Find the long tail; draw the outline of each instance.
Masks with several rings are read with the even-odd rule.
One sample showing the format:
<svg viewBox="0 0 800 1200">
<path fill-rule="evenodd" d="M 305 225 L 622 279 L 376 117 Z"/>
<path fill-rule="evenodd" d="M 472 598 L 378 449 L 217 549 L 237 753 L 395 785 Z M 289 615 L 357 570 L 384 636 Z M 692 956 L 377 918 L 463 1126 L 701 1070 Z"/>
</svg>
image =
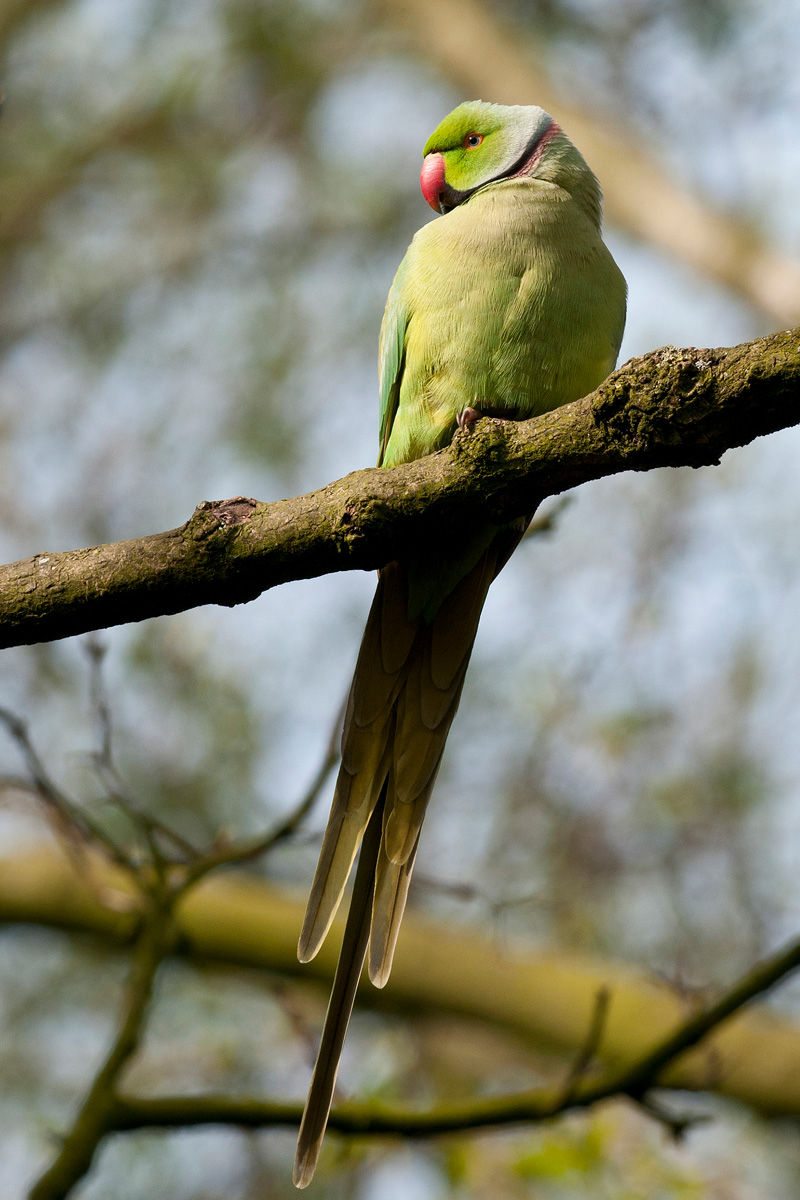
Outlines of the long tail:
<svg viewBox="0 0 800 1200">
<path fill-rule="evenodd" d="M 409 584 L 405 568 L 394 562 L 382 570 L 365 631 L 346 711 L 342 741 L 342 763 L 298 947 L 300 961 L 313 959 L 326 935 L 342 897 L 359 845 L 364 837 L 344 939 L 315 1070 L 299 1136 L 294 1178 L 297 1187 L 306 1187 L 313 1175 L 330 1107 L 337 1066 L 368 941 L 370 980 L 381 988 L 388 980 L 425 812 L 459 700 L 481 612 L 489 586 L 524 532 L 527 520 L 500 532 L 474 565 L 450 590 L 431 619 L 409 616 Z"/>
<path fill-rule="evenodd" d="M 295 1187 L 306 1188 L 313 1178 L 330 1110 L 341 1052 L 353 1007 L 357 987 L 365 959 L 373 898 L 376 866 L 382 837 L 383 794 L 372 815 L 363 838 L 349 911 L 315 1067 L 299 1133 L 293 1176 Z"/>
</svg>

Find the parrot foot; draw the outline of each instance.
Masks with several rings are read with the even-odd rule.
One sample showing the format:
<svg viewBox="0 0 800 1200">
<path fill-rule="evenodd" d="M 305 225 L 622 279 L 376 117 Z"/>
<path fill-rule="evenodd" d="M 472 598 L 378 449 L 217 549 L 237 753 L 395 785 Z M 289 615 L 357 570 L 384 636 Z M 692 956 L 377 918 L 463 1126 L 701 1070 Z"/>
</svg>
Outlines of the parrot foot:
<svg viewBox="0 0 800 1200">
<path fill-rule="evenodd" d="M 504 425 L 516 419 L 508 414 L 508 410 L 493 408 L 471 406 L 466 408 L 456 416 L 458 429 L 468 429 L 480 419 L 487 419 L 498 425 Z"/>
<path fill-rule="evenodd" d="M 483 413 L 480 409 L 473 407 L 467 407 L 457 415 L 457 425 L 459 429 L 468 429 L 476 422 L 483 417 Z"/>
</svg>

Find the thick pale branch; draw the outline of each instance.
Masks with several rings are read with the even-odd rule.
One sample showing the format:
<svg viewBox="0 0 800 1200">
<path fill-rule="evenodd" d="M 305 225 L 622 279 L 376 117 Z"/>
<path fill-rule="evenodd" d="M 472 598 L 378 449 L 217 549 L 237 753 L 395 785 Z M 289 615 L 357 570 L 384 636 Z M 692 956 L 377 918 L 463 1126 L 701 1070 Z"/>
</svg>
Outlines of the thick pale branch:
<svg viewBox="0 0 800 1200">
<path fill-rule="evenodd" d="M 494 6 L 479 0 L 377 0 L 393 21 L 406 27 L 425 58 L 431 60 L 467 94 L 506 104 L 538 104 L 554 114 L 602 181 L 608 221 L 636 237 L 642 238 L 732 289 L 782 324 L 800 320 L 800 263 L 772 248 L 756 228 L 734 215 L 719 211 L 670 177 L 650 151 L 619 127 L 621 121 L 575 105 L 573 99 L 554 88 L 547 71 L 547 50 L 529 33 L 504 25 Z"/>
<path fill-rule="evenodd" d="M 587 1057 L 579 1077 L 571 1078 L 567 1089 L 542 1088 L 492 1098 L 440 1104 L 424 1112 L 399 1105 L 347 1104 L 333 1109 L 328 1126 L 349 1134 L 398 1134 L 406 1136 L 430 1136 L 454 1131 L 545 1120 L 575 1108 L 585 1108 L 609 1098 L 623 1095 L 639 1101 L 654 1087 L 674 1085 L 675 1070 L 680 1071 L 680 1059 L 738 1011 L 800 966 L 800 942 L 796 942 L 752 969 L 715 1002 L 684 1021 L 649 1052 L 621 1071 L 612 1069 L 592 1081 L 585 1081 L 589 1058 L 599 1051 L 600 1030 L 604 1028 L 612 993 L 607 989 L 601 989 L 602 1004 L 596 1005 L 582 1055 Z M 109 1117 L 110 1128 L 122 1130 L 148 1126 L 170 1127 L 225 1122 L 250 1127 L 299 1124 L 303 1106 L 254 1099 L 207 1095 L 200 1097 L 162 1097 L 155 1099 L 118 1096 Z"/>
<path fill-rule="evenodd" d="M 604 998 L 592 1014 L 580 1077 L 571 1078 L 567 1088 L 542 1088 L 491 1098 L 440 1104 L 427 1112 L 396 1105 L 348 1104 L 333 1109 L 328 1126 L 350 1134 L 398 1134 L 406 1136 L 428 1136 L 461 1130 L 545 1120 L 575 1108 L 585 1108 L 618 1095 L 640 1100 L 654 1087 L 674 1085 L 683 1054 L 697 1046 L 738 1011 L 800 966 L 800 942 L 795 941 L 782 951 L 752 968 L 715 1002 L 680 1023 L 677 1029 L 623 1070 L 608 1070 L 592 1081 L 585 1081 L 589 1058 L 598 1053 L 600 1033 L 604 1029 L 612 994 L 607 988 L 598 993 Z M 130 1129 L 146 1126 L 176 1126 L 215 1123 L 228 1123 L 254 1127 L 269 1125 L 298 1125 L 303 1106 L 254 1099 L 213 1096 L 195 1097 L 117 1097 L 109 1118 L 111 1129 Z M 716 1081 L 708 1079 L 709 1091 Z"/>
<path fill-rule="evenodd" d="M 717 1092 L 741 1100 L 766 1113 L 800 1116 L 800 1030 L 796 1025 L 755 1009 L 724 1019 L 746 999 L 764 990 L 798 963 L 797 945 L 757 969 L 701 1016 L 686 1024 L 691 1011 L 679 993 L 625 965 L 594 961 L 560 951 L 500 950 L 495 942 L 472 932 L 424 923 L 410 916 L 403 925 L 392 976 L 384 992 L 366 986 L 362 1001 L 408 1011 L 457 1013 L 511 1030 L 542 1045 L 571 1053 L 585 1047 L 601 988 L 610 994 L 595 1057 L 607 1064 L 601 1085 L 636 1094 L 643 1085 L 642 1062 L 652 1079 L 669 1057 L 671 1065 L 658 1079 L 666 1086 Z M 176 912 L 179 950 L 207 960 L 254 966 L 329 982 L 336 964 L 337 937 L 330 937 L 315 960 L 301 967 L 295 953 L 304 904 L 254 879 L 231 875 L 204 881 L 185 896 Z M 124 874 L 90 857 L 91 888 L 61 851 L 41 850 L 29 855 L 0 860 L 0 921 L 24 921 L 97 932 L 126 943 L 138 917 L 130 909 L 131 885 Z M 514 1104 L 525 1103 L 528 1120 L 564 1101 L 564 1086 L 556 1090 L 503 1099 L 505 1120 L 513 1120 Z M 583 1104 L 596 1094 L 597 1081 L 583 1078 L 570 1090 L 569 1103 Z M 170 1124 L 171 1106 L 148 1110 L 147 1123 Z M 121 1127 L 146 1117 L 142 1109 L 115 1116 Z M 209 1097 L 204 1103 L 233 1104 L 243 1111 L 248 1101 Z M 186 1122 L 213 1120 L 198 1098 L 196 1114 Z M 296 1121 L 297 1106 L 279 1105 L 287 1123 Z M 725 1023 L 697 1046 L 710 1027 L 709 1016 Z M 486 1110 L 486 1120 L 492 1124 L 500 1114 L 493 1101 Z M 362 1119 L 348 1108 L 341 1119 Z M 263 1119 L 264 1108 L 254 1111 L 253 1122 Z M 109 907 L 102 906 L 97 895 L 108 896 Z M 451 1120 L 465 1119 L 460 1106 Z"/>
<path fill-rule="evenodd" d="M 185 525 L 169 532 L 74 552 L 44 553 L 0 569 L 0 647 L 44 641 L 212 603 L 230 605 L 248 601 L 276 584 L 342 570 L 376 568 L 402 554 L 404 547 L 480 514 L 501 522 L 533 510 L 542 499 L 589 480 L 627 470 L 715 464 L 726 450 L 800 421 L 800 331 L 788 331 L 732 348 L 710 350 L 663 348 L 627 363 L 590 396 L 536 419 L 516 424 L 482 420 L 439 453 L 389 470 L 369 469 L 352 474 L 313 493 L 267 505 L 245 498 L 201 505 Z"/>
</svg>

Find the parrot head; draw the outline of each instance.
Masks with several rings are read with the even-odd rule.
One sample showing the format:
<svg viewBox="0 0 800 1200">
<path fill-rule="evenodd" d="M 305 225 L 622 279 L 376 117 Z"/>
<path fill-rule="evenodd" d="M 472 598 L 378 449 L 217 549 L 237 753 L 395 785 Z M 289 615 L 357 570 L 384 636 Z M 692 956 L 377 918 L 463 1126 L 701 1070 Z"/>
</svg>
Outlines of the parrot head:
<svg viewBox="0 0 800 1200">
<path fill-rule="evenodd" d="M 552 117 L 538 106 L 506 106 L 471 100 L 460 105 L 443 120 L 427 141 L 423 151 L 424 159 L 420 180 L 424 197 L 435 211 L 444 214 L 460 204 L 485 184 L 534 171 L 548 145 L 561 130 Z"/>
</svg>

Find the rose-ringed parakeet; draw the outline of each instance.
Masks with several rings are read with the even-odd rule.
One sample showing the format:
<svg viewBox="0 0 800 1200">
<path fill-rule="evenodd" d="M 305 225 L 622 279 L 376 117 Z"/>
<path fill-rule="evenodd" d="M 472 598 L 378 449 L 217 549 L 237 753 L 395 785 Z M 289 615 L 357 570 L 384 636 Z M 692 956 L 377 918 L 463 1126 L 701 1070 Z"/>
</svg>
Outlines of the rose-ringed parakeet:
<svg viewBox="0 0 800 1200">
<path fill-rule="evenodd" d="M 457 428 L 482 416 L 523 420 L 577 399 L 594 389 L 615 366 L 625 319 L 626 283 L 601 238 L 601 194 L 597 179 L 555 121 L 538 106 L 500 106 L 479 101 L 462 104 L 443 120 L 425 145 L 421 181 L 424 197 L 441 216 L 418 231 L 390 287 L 380 339 L 380 465 L 391 466 L 426 455 L 448 444 Z M 523 535 L 528 518 L 501 527 L 483 520 L 382 569 L 360 650 L 345 717 L 340 772 L 299 945 L 300 961 L 312 959 L 329 929 L 360 845 L 360 853 L 344 938 L 298 1144 L 294 1182 L 304 1188 L 313 1176 L 331 1103 L 338 1062 L 365 956 L 373 983 L 382 987 L 388 977 L 424 816 L 456 709 L 487 589 Z"/>
</svg>

